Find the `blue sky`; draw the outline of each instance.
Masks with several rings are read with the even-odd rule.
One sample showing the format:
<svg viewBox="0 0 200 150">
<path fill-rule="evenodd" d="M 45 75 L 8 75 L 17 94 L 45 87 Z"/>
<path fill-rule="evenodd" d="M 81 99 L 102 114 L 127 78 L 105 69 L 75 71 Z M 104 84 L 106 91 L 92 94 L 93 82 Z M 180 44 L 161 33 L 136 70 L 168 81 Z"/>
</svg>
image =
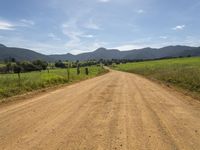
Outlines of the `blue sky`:
<svg viewBox="0 0 200 150">
<path fill-rule="evenodd" d="M 0 0 L 0 43 L 10 46 L 20 47 L 32 49 L 38 52 L 46 54 L 63 54 L 69 52 L 75 54 L 83 52 L 92 51 L 99 47 L 113 48 L 117 48 L 121 50 L 127 50 L 145 47 L 162 47 L 168 45 L 183 45 L 200 46 L 200 18 L 200 1 L 198 0 Z"/>
</svg>

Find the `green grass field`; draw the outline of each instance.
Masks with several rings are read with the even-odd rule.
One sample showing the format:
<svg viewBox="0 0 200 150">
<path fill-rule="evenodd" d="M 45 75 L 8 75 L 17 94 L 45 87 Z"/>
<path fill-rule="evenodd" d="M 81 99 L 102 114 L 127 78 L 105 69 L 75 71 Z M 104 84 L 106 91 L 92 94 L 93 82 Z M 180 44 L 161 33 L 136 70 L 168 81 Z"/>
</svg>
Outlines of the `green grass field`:
<svg viewBox="0 0 200 150">
<path fill-rule="evenodd" d="M 0 67 L 4 67 L 5 65 L 6 64 L 0 63 Z"/>
<path fill-rule="evenodd" d="M 132 63 L 122 64 L 112 67 L 115 69 L 132 73 L 143 75 L 149 78 L 164 81 L 165 83 L 169 83 L 187 90 L 200 94 L 200 57 L 195 57 L 191 58 L 185 58 L 169 59 L 165 60 L 149 61 Z"/>
<path fill-rule="evenodd" d="M 88 67 L 89 69 L 89 75 L 86 75 L 85 72 L 84 68 L 80 68 L 81 73 L 78 76 L 76 73 L 76 68 L 70 69 L 70 81 L 68 81 L 67 70 L 68 69 L 55 69 L 48 71 L 37 72 L 21 73 L 21 80 L 19 83 L 19 79 L 17 74 L 0 74 L 0 99 L 20 94 L 43 88 L 54 86 L 59 84 L 63 84 L 71 82 L 74 82 L 97 76 L 106 72 L 106 70 L 100 67 L 94 66 L 90 67 Z"/>
</svg>

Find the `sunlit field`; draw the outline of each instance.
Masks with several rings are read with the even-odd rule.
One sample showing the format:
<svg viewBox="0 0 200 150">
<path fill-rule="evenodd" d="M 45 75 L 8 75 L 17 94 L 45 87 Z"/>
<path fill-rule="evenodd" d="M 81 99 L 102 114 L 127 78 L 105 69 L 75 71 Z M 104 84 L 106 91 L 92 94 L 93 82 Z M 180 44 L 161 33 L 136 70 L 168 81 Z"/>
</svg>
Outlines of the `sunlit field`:
<svg viewBox="0 0 200 150">
<path fill-rule="evenodd" d="M 163 81 L 177 86 L 188 90 L 194 92 L 200 93 L 200 57 L 196 57 L 192 58 L 185 58 L 169 59 L 165 60 L 149 61 L 132 63 L 122 64 L 113 67 L 115 68 L 115 69 L 128 72 L 139 74 L 143 75 L 147 77 Z"/>
<path fill-rule="evenodd" d="M 67 69 L 54 69 L 47 71 L 36 72 L 22 73 L 20 75 L 20 80 L 18 74 L 0 74 L 0 99 L 3 98 L 12 96 L 26 92 L 34 90 L 48 87 L 53 86 L 60 84 L 71 83 L 69 82 L 74 82 L 90 78 L 102 74 L 107 71 L 101 67 L 93 66 L 92 67 L 88 67 L 89 69 L 89 75 L 85 75 L 85 68 L 80 68 L 80 73 L 78 76 L 76 68 L 70 69 L 70 71 L 69 80 L 68 77 Z"/>
</svg>

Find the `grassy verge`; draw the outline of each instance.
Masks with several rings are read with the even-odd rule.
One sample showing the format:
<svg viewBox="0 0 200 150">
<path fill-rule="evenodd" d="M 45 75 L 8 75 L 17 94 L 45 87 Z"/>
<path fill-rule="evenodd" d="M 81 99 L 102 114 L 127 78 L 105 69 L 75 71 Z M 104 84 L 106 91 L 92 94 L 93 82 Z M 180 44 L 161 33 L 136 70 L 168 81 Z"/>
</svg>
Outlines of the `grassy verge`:
<svg viewBox="0 0 200 150">
<path fill-rule="evenodd" d="M 48 71 L 36 72 L 22 73 L 20 83 L 17 74 L 0 74 L 0 102 L 3 98 L 7 98 L 13 96 L 40 89 L 50 87 L 52 87 L 60 84 L 71 83 L 82 80 L 90 78 L 97 76 L 106 72 L 106 70 L 100 67 L 94 66 L 90 67 L 88 67 L 89 69 L 89 75 L 86 75 L 85 72 L 84 68 L 80 68 L 81 73 L 78 76 L 76 73 L 76 68 L 70 69 L 70 79 L 68 82 L 67 69 L 56 69 Z"/>
<path fill-rule="evenodd" d="M 171 59 L 154 61 L 150 61 L 133 63 L 122 64 L 112 67 L 115 69 L 132 73 L 140 74 L 149 78 L 159 80 L 164 82 L 186 90 L 192 92 L 196 95 L 200 96 L 200 57 L 196 57 L 194 58 L 183 58 Z"/>
</svg>

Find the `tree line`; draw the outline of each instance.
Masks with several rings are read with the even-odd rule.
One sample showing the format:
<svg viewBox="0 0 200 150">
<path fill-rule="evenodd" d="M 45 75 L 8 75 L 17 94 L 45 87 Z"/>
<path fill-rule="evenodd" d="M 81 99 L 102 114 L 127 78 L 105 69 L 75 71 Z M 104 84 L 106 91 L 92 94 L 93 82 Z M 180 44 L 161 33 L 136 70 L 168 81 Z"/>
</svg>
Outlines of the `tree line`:
<svg viewBox="0 0 200 150">
<path fill-rule="evenodd" d="M 95 65 L 110 66 L 114 64 L 119 65 L 117 64 L 122 64 L 132 62 L 138 62 L 154 60 L 167 59 L 174 58 L 176 57 L 163 57 L 165 58 L 151 59 L 138 59 L 134 60 L 126 59 L 101 59 L 97 60 L 79 61 L 73 61 L 71 62 L 67 60 L 63 61 L 59 60 L 53 63 L 49 63 L 45 61 L 41 60 L 29 61 L 16 61 L 15 58 L 10 58 L 5 60 L 4 63 L 5 65 L 1 67 L 0 68 L 0 73 L 19 73 L 24 72 L 39 71 L 56 68 L 74 68 L 85 67 Z M 188 57 L 190 57 L 189 55 Z"/>
<path fill-rule="evenodd" d="M 42 60 L 28 61 L 16 61 L 15 58 L 9 58 L 4 61 L 3 66 L 0 67 L 0 73 L 22 73 L 34 71 L 39 71 L 52 69 L 57 68 L 77 68 L 78 71 L 80 67 L 85 67 L 94 65 L 98 65 L 98 62 L 94 60 L 91 60 L 82 62 L 76 61 L 72 62 L 65 60 L 67 61 L 62 61 L 60 60 L 53 63 L 51 61 L 50 63 Z"/>
<path fill-rule="evenodd" d="M 48 63 L 45 61 L 40 60 L 37 60 L 33 61 L 20 61 L 22 62 L 10 61 L 6 62 L 4 66 L 0 67 L 0 73 L 13 73 L 26 72 L 37 71 L 46 70 L 48 66 Z"/>
</svg>

